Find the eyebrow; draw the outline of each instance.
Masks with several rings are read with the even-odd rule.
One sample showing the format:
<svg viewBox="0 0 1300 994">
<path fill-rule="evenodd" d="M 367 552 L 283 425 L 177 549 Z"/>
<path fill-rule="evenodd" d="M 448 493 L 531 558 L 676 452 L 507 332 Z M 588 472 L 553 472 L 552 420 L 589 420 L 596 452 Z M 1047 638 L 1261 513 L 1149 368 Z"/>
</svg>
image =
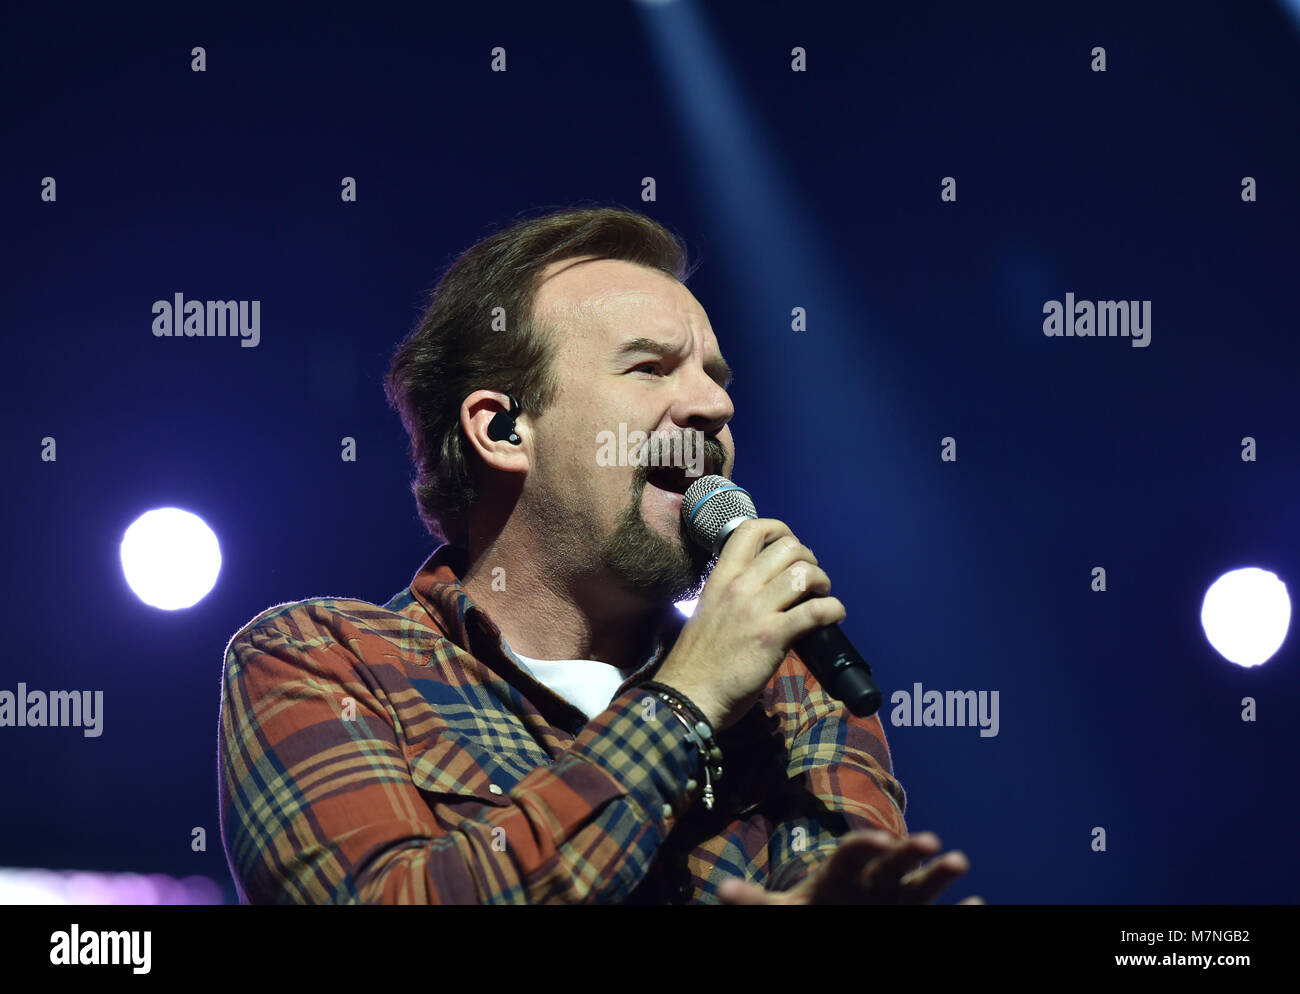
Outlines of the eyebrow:
<svg viewBox="0 0 1300 994">
<path fill-rule="evenodd" d="M 616 354 L 619 360 L 632 355 L 647 353 L 663 358 L 675 354 L 679 351 L 677 346 L 646 337 L 639 337 L 623 343 Z M 733 372 L 724 358 L 720 356 L 705 361 L 704 366 L 707 373 L 725 390 L 733 379 Z"/>
</svg>

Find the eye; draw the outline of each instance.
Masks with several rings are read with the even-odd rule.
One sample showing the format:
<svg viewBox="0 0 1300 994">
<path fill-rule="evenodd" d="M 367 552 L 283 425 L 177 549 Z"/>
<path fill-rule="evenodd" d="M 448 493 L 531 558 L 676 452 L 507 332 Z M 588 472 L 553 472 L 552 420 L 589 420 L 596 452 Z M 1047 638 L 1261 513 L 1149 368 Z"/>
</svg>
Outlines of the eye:
<svg viewBox="0 0 1300 994">
<path fill-rule="evenodd" d="M 633 368 L 630 372 L 638 372 L 645 369 L 649 369 L 657 375 L 659 375 L 660 363 L 645 363 Z"/>
</svg>

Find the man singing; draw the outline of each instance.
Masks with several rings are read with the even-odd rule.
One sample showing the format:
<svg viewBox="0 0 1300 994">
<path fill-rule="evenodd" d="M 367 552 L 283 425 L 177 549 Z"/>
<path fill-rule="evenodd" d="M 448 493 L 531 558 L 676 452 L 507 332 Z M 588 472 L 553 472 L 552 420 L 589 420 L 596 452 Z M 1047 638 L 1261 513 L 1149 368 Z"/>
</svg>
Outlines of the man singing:
<svg viewBox="0 0 1300 994">
<path fill-rule="evenodd" d="M 935 858 L 940 841 L 928 832 L 910 837 L 881 721 L 856 717 L 825 693 L 790 647 L 800 636 L 846 617 L 815 557 L 780 520 L 748 520 L 731 535 L 716 560 L 687 537 L 680 513 L 690 469 L 639 458 L 598 458 L 602 434 L 703 442 L 704 471 L 730 477 L 734 462 L 728 368 L 706 314 L 689 290 L 685 247 L 648 217 L 620 208 L 582 208 L 519 221 L 466 250 L 443 276 L 421 321 L 398 349 L 387 378 L 388 395 L 410 435 L 419 515 L 439 544 L 407 588 L 383 605 L 328 597 L 281 605 L 259 615 L 233 637 L 225 657 L 219 748 L 220 829 L 241 900 L 252 903 L 652 903 L 929 903 L 969 867 L 959 851 Z M 674 602 L 699 595 L 694 617 L 683 619 Z"/>
</svg>

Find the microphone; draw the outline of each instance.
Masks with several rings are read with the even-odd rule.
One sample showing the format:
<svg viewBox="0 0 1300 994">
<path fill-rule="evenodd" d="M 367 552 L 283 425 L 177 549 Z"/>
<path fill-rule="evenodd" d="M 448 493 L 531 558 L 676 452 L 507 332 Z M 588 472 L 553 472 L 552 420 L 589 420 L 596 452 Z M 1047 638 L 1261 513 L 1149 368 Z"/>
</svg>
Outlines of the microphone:
<svg viewBox="0 0 1300 994">
<path fill-rule="evenodd" d="M 806 634 L 794 642 L 792 648 L 829 695 L 844 703 L 855 716 L 868 717 L 876 713 L 882 702 L 882 695 L 872 679 L 870 667 L 835 623 Z M 707 475 L 701 477 L 688 488 L 683 498 L 681 511 L 687 532 L 696 543 L 718 555 L 730 534 L 743 522 L 758 516 L 750 493 L 723 476 Z"/>
</svg>

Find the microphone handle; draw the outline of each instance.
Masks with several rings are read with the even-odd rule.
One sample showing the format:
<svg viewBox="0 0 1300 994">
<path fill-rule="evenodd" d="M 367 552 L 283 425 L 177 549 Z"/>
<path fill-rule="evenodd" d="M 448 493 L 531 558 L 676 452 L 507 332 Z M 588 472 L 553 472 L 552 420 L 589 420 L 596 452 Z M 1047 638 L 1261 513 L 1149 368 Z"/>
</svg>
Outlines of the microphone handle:
<svg viewBox="0 0 1300 994">
<path fill-rule="evenodd" d="M 869 717 L 875 714 L 882 702 L 882 694 L 873 681 L 870 667 L 841 630 L 838 624 L 832 624 L 809 633 L 794 642 L 792 648 L 829 695 L 843 702 L 856 717 Z"/>
</svg>

